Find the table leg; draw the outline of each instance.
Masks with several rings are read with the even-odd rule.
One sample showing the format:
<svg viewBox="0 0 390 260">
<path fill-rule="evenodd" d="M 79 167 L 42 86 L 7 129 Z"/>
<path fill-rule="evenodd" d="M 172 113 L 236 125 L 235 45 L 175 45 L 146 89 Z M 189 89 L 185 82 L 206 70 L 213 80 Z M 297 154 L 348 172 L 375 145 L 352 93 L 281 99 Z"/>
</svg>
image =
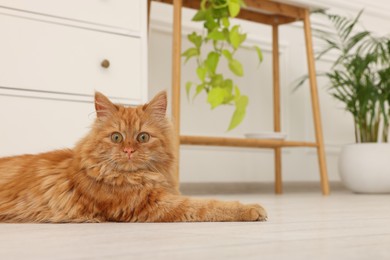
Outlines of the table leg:
<svg viewBox="0 0 390 260">
<path fill-rule="evenodd" d="M 172 119 L 174 124 L 174 128 L 176 141 L 176 145 L 175 150 L 177 163 L 175 171 L 176 187 L 179 188 L 179 167 L 180 145 L 180 101 L 181 67 L 181 18 L 182 4 L 182 0 L 174 0 L 174 7 L 173 27 L 172 66 Z"/>
<path fill-rule="evenodd" d="M 318 93 L 316 78 L 316 74 L 312 42 L 312 37 L 310 19 L 310 14 L 308 10 L 306 10 L 304 20 L 304 27 L 306 47 L 308 63 L 309 77 L 312 105 L 314 124 L 318 158 L 320 171 L 321 185 L 323 195 L 328 195 L 330 191 L 329 190 L 329 186 L 327 172 L 325 153 L 321 120 Z"/>
<path fill-rule="evenodd" d="M 274 24 L 272 27 L 273 51 L 273 98 L 274 120 L 274 132 L 281 132 L 280 97 L 280 77 L 279 54 L 279 44 L 278 25 Z M 275 194 L 282 194 L 282 168 L 281 147 L 274 148 L 275 172 Z"/>
</svg>

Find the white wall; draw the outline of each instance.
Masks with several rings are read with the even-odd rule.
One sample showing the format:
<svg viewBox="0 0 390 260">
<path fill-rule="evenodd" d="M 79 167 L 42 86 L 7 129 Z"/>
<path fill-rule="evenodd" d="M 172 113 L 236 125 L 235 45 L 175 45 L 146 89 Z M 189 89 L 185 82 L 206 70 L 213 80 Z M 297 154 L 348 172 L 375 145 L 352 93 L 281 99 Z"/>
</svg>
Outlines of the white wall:
<svg viewBox="0 0 390 260">
<path fill-rule="evenodd" d="M 244 30 L 248 35 L 247 45 L 237 52 L 237 58 L 244 64 L 245 76 L 235 80 L 250 99 L 246 119 L 237 129 L 227 133 L 226 131 L 233 108 L 218 108 L 211 111 L 205 101 L 205 95 L 201 95 L 192 103 L 187 101 L 183 86 L 182 91 L 182 107 L 181 124 L 182 134 L 190 135 L 239 136 L 249 132 L 272 131 L 273 126 L 272 105 L 272 73 L 271 32 L 270 27 L 240 20 Z M 180 177 L 182 182 L 271 182 L 274 177 L 273 150 L 190 146 L 181 146 Z M 288 133 L 288 139 L 314 141 L 314 136 L 309 89 L 307 85 L 302 87 L 297 92 L 292 92 L 291 82 L 307 72 L 304 38 L 302 24 L 298 22 L 290 25 L 283 25 L 280 30 L 280 53 L 282 112 L 282 131 Z M 163 4 L 153 3 L 151 15 L 151 25 L 149 53 L 149 67 L 150 96 L 163 89 L 171 89 L 171 40 L 172 6 Z M 339 180 L 337 169 L 337 157 L 343 144 L 354 142 L 352 118 L 343 110 L 343 106 L 328 95 L 325 88 L 326 79 L 318 79 L 321 108 L 329 179 L 333 181 Z M 384 34 L 389 32 L 390 12 L 390 3 L 385 0 L 370 1 L 356 0 L 351 1 L 321 0 L 316 3 L 329 7 L 333 11 L 354 16 L 361 8 L 366 9 L 362 18 L 364 26 L 368 29 Z M 287 181 L 319 181 L 318 163 L 315 149 L 303 148 L 284 149 L 283 150 L 283 178 Z M 201 24 L 190 22 L 195 10 L 183 9 L 183 51 L 189 46 L 185 34 L 194 30 L 201 30 Z M 194 61 L 182 66 L 182 86 L 189 80 L 196 80 Z M 264 61 L 259 68 L 255 51 L 247 47 L 258 44 L 264 52 Z M 317 70 L 326 70 L 334 57 L 328 55 L 323 62 L 317 62 Z M 325 21 L 312 16 L 312 28 L 327 28 Z M 314 48 L 320 48 L 317 43 Z"/>
</svg>

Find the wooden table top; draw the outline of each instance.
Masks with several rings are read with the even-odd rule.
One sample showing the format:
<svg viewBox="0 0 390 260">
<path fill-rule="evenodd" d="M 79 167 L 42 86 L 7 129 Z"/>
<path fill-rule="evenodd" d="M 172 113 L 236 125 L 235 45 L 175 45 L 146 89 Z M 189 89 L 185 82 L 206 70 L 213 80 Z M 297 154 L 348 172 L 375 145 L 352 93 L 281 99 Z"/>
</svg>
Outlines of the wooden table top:
<svg viewBox="0 0 390 260">
<path fill-rule="evenodd" d="M 324 9 L 326 7 L 315 4 L 315 6 L 307 0 L 245 0 L 246 6 L 245 8 L 242 8 L 237 18 L 251 21 L 266 24 L 272 25 L 277 24 L 277 25 L 290 23 L 304 19 L 304 14 L 307 10 L 312 11 L 320 9 Z M 200 3 L 201 0 L 182 0 L 183 7 L 195 9 L 199 9 Z M 172 4 L 174 0 L 153 0 L 159 2 Z"/>
</svg>

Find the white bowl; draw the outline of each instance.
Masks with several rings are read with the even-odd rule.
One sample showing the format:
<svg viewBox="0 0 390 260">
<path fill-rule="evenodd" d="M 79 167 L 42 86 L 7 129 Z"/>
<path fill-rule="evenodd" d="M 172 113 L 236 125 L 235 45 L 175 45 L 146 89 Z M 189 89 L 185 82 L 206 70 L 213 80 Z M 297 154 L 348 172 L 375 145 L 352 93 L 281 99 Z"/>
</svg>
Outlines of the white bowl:
<svg viewBox="0 0 390 260">
<path fill-rule="evenodd" d="M 277 139 L 284 140 L 287 136 L 287 134 L 280 132 L 262 132 L 258 133 L 246 133 L 245 136 L 246 138 L 263 139 Z"/>
</svg>

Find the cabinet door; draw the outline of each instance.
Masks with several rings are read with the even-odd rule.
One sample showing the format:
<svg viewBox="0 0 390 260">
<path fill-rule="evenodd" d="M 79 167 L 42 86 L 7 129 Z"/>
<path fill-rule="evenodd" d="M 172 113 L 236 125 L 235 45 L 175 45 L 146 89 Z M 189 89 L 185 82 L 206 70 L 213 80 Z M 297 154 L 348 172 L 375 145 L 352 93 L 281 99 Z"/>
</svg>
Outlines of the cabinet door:
<svg viewBox="0 0 390 260">
<path fill-rule="evenodd" d="M 0 87 L 26 90 L 68 94 L 81 96 L 92 95 L 96 89 L 111 97 L 126 99 L 128 103 L 137 104 L 142 103 L 146 87 L 143 74 L 147 57 L 142 57 L 143 51 L 147 46 L 142 46 L 140 39 L 132 37 L 43 22 L 39 21 L 4 15 L 0 15 L 0 34 L 2 38 L 0 52 L 0 69 L 1 73 L 0 82 Z M 101 63 L 105 60 L 109 61 L 109 68 L 104 68 Z"/>
<path fill-rule="evenodd" d="M 29 153 L 36 153 L 48 151 L 56 149 L 71 148 L 82 137 L 87 133 L 95 117 L 94 106 L 91 99 L 91 103 L 51 100 L 47 100 L 35 98 L 13 97 L 0 95 L 0 157 Z"/>
<path fill-rule="evenodd" d="M 80 21 L 126 29 L 133 31 L 140 31 L 142 25 L 146 25 L 146 0 L 59 0 L 61 1 L 53 0 L 0 0 L 0 6 L 26 11 L 39 14 L 44 14 L 61 18 L 67 18 L 71 20 L 76 20 Z"/>
</svg>

